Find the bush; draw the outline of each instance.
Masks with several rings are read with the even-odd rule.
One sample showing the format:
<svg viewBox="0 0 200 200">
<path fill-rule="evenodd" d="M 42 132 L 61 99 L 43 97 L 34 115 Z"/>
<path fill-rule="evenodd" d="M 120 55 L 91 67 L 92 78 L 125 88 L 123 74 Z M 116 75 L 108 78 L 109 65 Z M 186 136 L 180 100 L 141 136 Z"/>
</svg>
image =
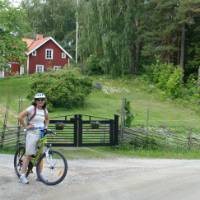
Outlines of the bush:
<svg viewBox="0 0 200 200">
<path fill-rule="evenodd" d="M 168 80 L 166 85 L 167 87 L 167 91 L 168 95 L 174 98 L 177 98 L 182 96 L 183 80 L 182 82 L 183 78 L 183 73 L 181 69 L 179 68 L 175 68 L 174 72 L 173 72 L 169 78 L 169 80 Z"/>
<path fill-rule="evenodd" d="M 156 86 L 167 93 L 167 95 L 173 98 L 177 98 L 182 96 L 183 87 L 183 83 L 182 81 L 183 77 L 183 73 L 181 69 L 178 67 L 171 64 L 165 64 L 157 62 L 156 64 L 151 65 L 149 71 L 148 69 L 149 78 L 152 82 L 156 84 Z"/>
<path fill-rule="evenodd" d="M 36 92 L 42 92 L 46 94 L 49 103 L 54 107 L 61 107 L 70 108 L 84 105 L 85 97 L 91 93 L 92 89 L 92 81 L 87 77 L 85 77 L 76 72 L 65 70 L 61 70 L 56 72 L 54 71 L 33 76 L 33 81 L 31 87 L 30 93 L 28 94 L 28 98 L 32 98 Z"/>
<path fill-rule="evenodd" d="M 86 63 L 86 70 L 87 74 L 92 75 L 99 75 L 104 73 L 102 66 L 101 60 L 97 57 L 99 56 L 94 55 L 90 55 L 87 60 Z"/>
</svg>

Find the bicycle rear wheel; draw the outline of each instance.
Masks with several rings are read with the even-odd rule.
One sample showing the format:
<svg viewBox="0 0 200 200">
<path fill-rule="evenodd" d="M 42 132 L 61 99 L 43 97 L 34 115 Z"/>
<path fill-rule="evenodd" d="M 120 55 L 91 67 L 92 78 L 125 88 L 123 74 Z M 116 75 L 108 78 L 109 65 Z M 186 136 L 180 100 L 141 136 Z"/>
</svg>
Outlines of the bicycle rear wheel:
<svg viewBox="0 0 200 200">
<path fill-rule="evenodd" d="M 50 150 L 47 156 L 46 153 L 43 153 L 41 157 L 40 157 L 36 166 L 36 169 L 37 175 L 40 181 L 47 185 L 55 185 L 63 181 L 67 173 L 68 167 L 67 162 L 65 158 L 60 152 L 52 150 Z"/>
<path fill-rule="evenodd" d="M 25 147 L 19 147 L 15 153 L 14 158 L 14 166 L 15 172 L 18 177 L 20 177 L 21 173 L 22 165 L 23 160 L 22 162 L 22 157 L 24 156 L 25 152 Z"/>
</svg>

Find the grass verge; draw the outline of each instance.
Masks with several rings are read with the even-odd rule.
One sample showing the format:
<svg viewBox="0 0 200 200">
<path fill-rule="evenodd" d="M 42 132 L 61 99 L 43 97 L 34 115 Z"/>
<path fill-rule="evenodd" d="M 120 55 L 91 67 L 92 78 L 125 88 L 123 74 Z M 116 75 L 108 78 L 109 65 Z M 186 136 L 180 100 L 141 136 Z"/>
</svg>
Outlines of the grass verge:
<svg viewBox="0 0 200 200">
<path fill-rule="evenodd" d="M 125 149 L 118 147 L 91 147 L 93 148 L 87 147 L 82 147 L 78 148 L 70 147 L 55 147 L 53 148 L 63 153 L 66 158 L 70 160 L 75 159 L 103 159 L 124 158 L 156 158 L 161 159 L 159 158 L 172 159 L 200 159 L 200 154 L 198 150 L 189 150 L 191 151 L 183 150 L 149 150 L 139 149 L 135 150 L 131 149 Z M 6 149 L 4 150 L 0 150 L 0 154 L 14 154 L 15 151 Z"/>
</svg>

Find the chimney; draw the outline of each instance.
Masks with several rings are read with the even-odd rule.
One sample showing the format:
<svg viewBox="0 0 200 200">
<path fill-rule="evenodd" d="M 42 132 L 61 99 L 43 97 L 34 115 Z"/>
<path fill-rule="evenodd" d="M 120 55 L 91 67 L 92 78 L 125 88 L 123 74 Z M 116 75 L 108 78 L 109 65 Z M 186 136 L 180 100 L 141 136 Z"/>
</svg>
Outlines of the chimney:
<svg viewBox="0 0 200 200">
<path fill-rule="evenodd" d="M 43 35 L 41 34 L 36 34 L 36 40 L 38 40 L 43 39 Z"/>
</svg>

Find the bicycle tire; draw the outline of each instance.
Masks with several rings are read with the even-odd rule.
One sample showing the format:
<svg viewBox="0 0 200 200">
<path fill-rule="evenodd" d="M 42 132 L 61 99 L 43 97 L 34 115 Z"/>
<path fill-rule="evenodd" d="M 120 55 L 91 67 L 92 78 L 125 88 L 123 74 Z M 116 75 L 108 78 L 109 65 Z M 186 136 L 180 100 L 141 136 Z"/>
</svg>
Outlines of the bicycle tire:
<svg viewBox="0 0 200 200">
<path fill-rule="evenodd" d="M 21 176 L 20 170 L 22 166 L 22 158 L 25 153 L 25 147 L 22 146 L 18 148 L 15 153 L 14 158 L 14 167 L 16 175 L 19 177 Z M 19 166 L 19 170 L 18 168 Z"/>
<path fill-rule="evenodd" d="M 36 172 L 39 180 L 45 184 L 48 185 L 54 185 L 58 184 L 63 181 L 66 175 L 68 170 L 68 166 L 67 161 L 63 155 L 59 152 L 54 150 L 50 150 L 49 153 L 49 157 L 51 158 L 46 158 L 46 154 L 44 153 L 42 154 L 37 163 L 36 168 Z M 50 165 L 48 159 L 51 159 L 51 163 L 55 162 L 60 161 L 63 163 L 63 166 L 61 170 L 64 170 L 61 172 L 62 174 L 58 179 L 51 181 L 53 180 L 48 180 L 43 173 L 43 170 L 44 168 L 47 169 L 48 173 L 50 170 L 56 170 L 56 168 L 55 166 L 47 166 L 49 165 Z M 43 167 L 42 171 L 41 169 L 41 164 Z M 54 156 L 56 157 L 55 159 L 53 158 Z M 45 164 L 47 167 L 44 167 Z M 60 172 L 59 173 L 60 175 Z"/>
<path fill-rule="evenodd" d="M 22 146 L 20 147 L 19 147 L 15 153 L 14 158 L 14 167 L 16 175 L 19 177 L 21 176 L 20 170 L 22 166 L 22 157 L 24 156 L 25 152 L 25 148 L 26 147 Z M 32 170 L 33 166 L 32 162 L 30 161 L 28 165 L 28 168 L 26 173 L 26 177 L 28 177 Z M 18 168 L 19 166 L 19 170 Z"/>
</svg>

